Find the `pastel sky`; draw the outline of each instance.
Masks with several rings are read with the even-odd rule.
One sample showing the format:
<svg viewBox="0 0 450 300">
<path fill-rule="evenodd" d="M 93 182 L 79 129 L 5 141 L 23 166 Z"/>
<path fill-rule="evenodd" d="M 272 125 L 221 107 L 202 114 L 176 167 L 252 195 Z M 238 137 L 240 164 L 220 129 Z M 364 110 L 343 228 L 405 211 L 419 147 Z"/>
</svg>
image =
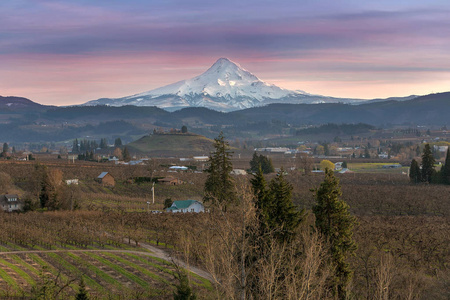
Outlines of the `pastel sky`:
<svg viewBox="0 0 450 300">
<path fill-rule="evenodd" d="M 0 96 L 22 96 L 43 104 L 64 105 L 76 104 L 104 97 L 120 97 L 146 91 L 201 74 L 220 57 L 226 57 L 238 63 L 261 79 L 285 88 L 303 90 L 310 93 L 339 97 L 374 98 L 450 91 L 450 1 L 388 0 L 369 1 L 361 0 L 280 0 L 276 1 L 232 0 L 222 1 L 200 0 L 95 0 L 60 1 L 44 0 L 0 0 Z"/>
</svg>

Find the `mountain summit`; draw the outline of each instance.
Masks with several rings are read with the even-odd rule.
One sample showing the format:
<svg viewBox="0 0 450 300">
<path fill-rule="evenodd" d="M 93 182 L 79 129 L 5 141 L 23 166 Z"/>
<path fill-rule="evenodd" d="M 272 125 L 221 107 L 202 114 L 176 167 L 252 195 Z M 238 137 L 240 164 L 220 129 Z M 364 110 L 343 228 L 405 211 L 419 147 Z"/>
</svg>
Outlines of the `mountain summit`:
<svg viewBox="0 0 450 300">
<path fill-rule="evenodd" d="M 310 95 L 303 92 L 284 89 L 263 81 L 239 65 L 226 58 L 220 58 L 204 73 L 191 79 L 181 81 L 146 92 L 126 97 L 113 99 L 105 98 L 87 102 L 83 105 L 98 105 L 121 106 L 125 105 L 146 106 L 156 106 L 165 110 L 172 111 L 187 107 L 204 107 L 220 111 L 230 111 L 260 106 L 272 103 L 312 103 L 335 102 L 355 102 L 355 99 L 334 98 Z"/>
<path fill-rule="evenodd" d="M 274 85 L 267 84 L 248 71 L 226 58 L 220 58 L 204 73 L 191 79 L 179 82 L 141 94 L 134 95 L 139 97 L 152 96 L 175 95 L 186 99 L 191 106 L 207 106 L 211 105 L 210 100 L 224 108 L 231 106 L 238 109 L 247 108 L 257 105 L 266 98 L 278 99 L 290 95 L 298 94 L 298 92 L 291 91 L 280 88 Z"/>
</svg>

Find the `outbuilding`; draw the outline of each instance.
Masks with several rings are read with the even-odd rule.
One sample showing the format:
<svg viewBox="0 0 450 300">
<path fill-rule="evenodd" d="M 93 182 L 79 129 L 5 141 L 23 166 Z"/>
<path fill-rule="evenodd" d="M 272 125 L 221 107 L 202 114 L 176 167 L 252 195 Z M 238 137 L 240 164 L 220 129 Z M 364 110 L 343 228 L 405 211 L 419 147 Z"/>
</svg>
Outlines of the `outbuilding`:
<svg viewBox="0 0 450 300">
<path fill-rule="evenodd" d="M 103 185 L 108 186 L 115 186 L 115 180 L 113 176 L 108 172 L 103 172 L 97 177 L 96 181 Z"/>
<path fill-rule="evenodd" d="M 160 183 L 166 185 L 177 185 L 185 183 L 183 181 L 173 177 L 166 177 L 164 178 L 158 179 L 158 183 Z"/>
</svg>

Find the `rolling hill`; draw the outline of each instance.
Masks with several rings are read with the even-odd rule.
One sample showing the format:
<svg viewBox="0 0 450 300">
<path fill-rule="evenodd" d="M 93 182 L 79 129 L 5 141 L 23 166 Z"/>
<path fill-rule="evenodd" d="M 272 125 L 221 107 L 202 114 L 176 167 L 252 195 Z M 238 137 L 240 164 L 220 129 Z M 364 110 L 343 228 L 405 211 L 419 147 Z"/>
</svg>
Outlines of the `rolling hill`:
<svg viewBox="0 0 450 300">
<path fill-rule="evenodd" d="M 48 106 L 39 104 L 28 99 L 23 97 L 7 96 L 8 97 L 0 96 L 0 113 L 16 112 L 35 111 L 44 111 L 50 108 L 52 108 L 55 106 Z"/>
<path fill-rule="evenodd" d="M 191 154 L 189 155 L 209 154 L 213 147 L 213 140 L 212 140 L 200 135 L 190 133 L 180 134 L 182 133 L 172 134 L 168 134 L 154 134 L 145 136 L 127 145 L 131 151 L 135 151 L 141 153 L 166 156 L 179 155 L 183 155 Z"/>
</svg>

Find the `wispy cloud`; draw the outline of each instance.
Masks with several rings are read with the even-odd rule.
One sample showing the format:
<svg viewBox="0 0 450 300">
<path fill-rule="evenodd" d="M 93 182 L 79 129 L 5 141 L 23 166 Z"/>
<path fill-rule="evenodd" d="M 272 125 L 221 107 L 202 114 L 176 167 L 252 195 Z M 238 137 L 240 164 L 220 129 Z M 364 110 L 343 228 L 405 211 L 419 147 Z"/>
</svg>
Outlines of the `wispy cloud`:
<svg viewBox="0 0 450 300">
<path fill-rule="evenodd" d="M 331 94 L 326 90 L 332 77 L 358 82 L 362 76 L 371 82 L 379 82 L 386 78 L 420 78 L 424 72 L 436 79 L 449 72 L 450 49 L 450 5 L 445 1 L 430 1 L 425 5 L 420 1 L 378 1 L 369 3 L 358 1 L 282 1 L 241 1 L 233 0 L 222 2 L 201 0 L 187 1 L 166 0 L 150 1 L 100 1 L 4 0 L 0 4 L 0 93 L 15 85 L 11 73 L 20 76 L 18 70 L 32 74 L 34 70 L 40 70 L 39 77 L 53 79 L 49 65 L 64 71 L 65 77 L 75 81 L 83 76 L 90 82 L 114 82 L 114 75 L 106 75 L 110 64 L 116 63 L 122 67 L 115 80 L 122 81 L 120 74 L 127 73 L 134 88 L 148 89 L 196 74 L 190 70 L 205 68 L 219 56 L 228 56 L 248 65 L 249 69 L 261 77 L 272 79 L 281 85 L 307 81 L 307 77 L 316 82 L 323 80 L 324 93 Z M 130 90 L 129 86 L 103 95 L 103 85 L 95 92 L 68 97 L 60 101 L 74 101 L 80 98 L 123 95 Z M 160 72 L 160 76 L 144 71 L 143 64 Z M 80 66 L 90 67 L 84 75 Z M 373 94 L 379 93 L 379 87 L 373 89 Z M 74 68 L 73 61 L 81 63 Z M 115 62 L 108 62 L 113 57 Z M 50 90 L 47 95 L 52 98 Z"/>
</svg>

